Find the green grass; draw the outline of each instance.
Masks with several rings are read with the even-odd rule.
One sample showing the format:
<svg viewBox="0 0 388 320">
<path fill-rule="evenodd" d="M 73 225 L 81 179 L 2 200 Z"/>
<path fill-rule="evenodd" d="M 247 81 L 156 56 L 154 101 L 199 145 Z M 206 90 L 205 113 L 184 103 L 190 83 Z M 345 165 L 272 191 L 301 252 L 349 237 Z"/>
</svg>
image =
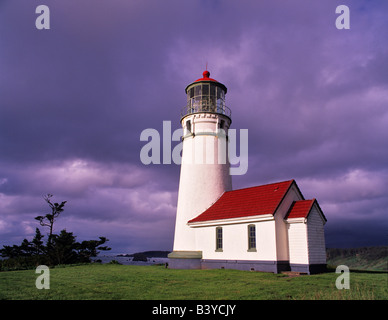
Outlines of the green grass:
<svg viewBox="0 0 388 320">
<path fill-rule="evenodd" d="M 50 269 L 50 289 L 37 290 L 35 286 L 35 280 L 39 275 L 33 270 L 0 272 L 0 299 L 22 299 L 88 300 L 97 299 L 103 300 L 114 299 L 177 300 L 181 299 L 208 300 L 289 299 L 361 299 L 384 300 L 388 299 L 388 273 L 350 272 L 350 290 L 338 290 L 335 286 L 335 280 L 340 275 L 333 272 L 317 275 L 290 277 L 280 274 L 231 270 L 179 270 L 167 269 L 162 266 L 138 266 L 99 264 L 88 265 L 60 267 Z"/>
</svg>

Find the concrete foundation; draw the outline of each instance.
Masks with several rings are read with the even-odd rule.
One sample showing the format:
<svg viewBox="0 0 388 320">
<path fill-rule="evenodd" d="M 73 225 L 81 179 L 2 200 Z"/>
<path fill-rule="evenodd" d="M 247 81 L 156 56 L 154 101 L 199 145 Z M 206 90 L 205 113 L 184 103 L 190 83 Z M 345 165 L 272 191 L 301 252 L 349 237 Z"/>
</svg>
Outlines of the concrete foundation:
<svg viewBox="0 0 388 320">
<path fill-rule="evenodd" d="M 290 264 L 289 261 L 270 261 L 248 260 L 226 260 L 206 259 L 202 259 L 202 253 L 199 251 L 180 251 L 176 252 L 173 252 L 168 255 L 169 259 L 169 268 L 174 269 L 231 269 L 247 271 L 260 271 L 265 272 L 280 273 L 284 271 L 292 271 L 302 273 L 311 274 L 322 273 L 326 271 L 326 264 L 320 264 L 311 265 L 305 264 Z"/>
</svg>

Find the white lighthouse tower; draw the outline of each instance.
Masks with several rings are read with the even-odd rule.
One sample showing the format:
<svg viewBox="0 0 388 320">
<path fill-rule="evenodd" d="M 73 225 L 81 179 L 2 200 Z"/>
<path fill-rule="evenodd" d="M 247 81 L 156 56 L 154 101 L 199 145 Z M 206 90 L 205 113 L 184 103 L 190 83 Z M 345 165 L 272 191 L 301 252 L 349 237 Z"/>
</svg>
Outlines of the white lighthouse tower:
<svg viewBox="0 0 388 320">
<path fill-rule="evenodd" d="M 183 148 L 177 208 L 173 252 L 169 254 L 169 268 L 199 268 L 202 257 L 202 251 L 196 247 L 195 230 L 189 227 L 187 223 L 207 209 L 226 191 L 232 190 L 232 186 L 228 156 L 228 132 L 231 122 L 231 111 L 225 104 L 225 96 L 227 89 L 222 83 L 210 78 L 210 72 L 206 70 L 201 78 L 188 85 L 185 90 L 187 97 L 187 104 L 182 110 L 181 124 L 183 128 Z"/>
</svg>

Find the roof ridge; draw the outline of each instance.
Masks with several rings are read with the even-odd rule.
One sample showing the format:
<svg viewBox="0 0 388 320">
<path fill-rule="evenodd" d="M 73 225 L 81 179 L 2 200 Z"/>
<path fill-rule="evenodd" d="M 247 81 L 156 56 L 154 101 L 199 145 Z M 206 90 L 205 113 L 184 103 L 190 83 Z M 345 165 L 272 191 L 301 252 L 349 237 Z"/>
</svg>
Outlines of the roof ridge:
<svg viewBox="0 0 388 320">
<path fill-rule="evenodd" d="M 261 185 L 246 187 L 238 189 L 227 191 L 225 191 L 225 193 L 230 192 L 242 190 L 251 189 L 255 188 L 268 186 L 278 184 L 287 182 L 291 183 L 296 180 L 294 179 L 290 179 L 292 180 L 287 180 L 271 183 L 269 183 Z"/>
</svg>

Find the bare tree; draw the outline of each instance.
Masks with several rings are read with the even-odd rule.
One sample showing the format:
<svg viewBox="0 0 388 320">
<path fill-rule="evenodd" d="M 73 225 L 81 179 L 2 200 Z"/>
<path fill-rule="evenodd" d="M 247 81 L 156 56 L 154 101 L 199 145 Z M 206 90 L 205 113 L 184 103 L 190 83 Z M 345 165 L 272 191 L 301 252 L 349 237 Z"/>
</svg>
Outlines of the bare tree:
<svg viewBox="0 0 388 320">
<path fill-rule="evenodd" d="M 60 203 L 52 203 L 51 198 L 54 196 L 51 194 L 47 194 L 44 198 L 44 199 L 48 204 L 51 209 L 51 213 L 47 214 L 44 216 L 38 216 L 34 219 L 38 220 L 41 226 L 49 227 L 49 230 L 48 245 L 50 245 L 52 240 L 53 226 L 56 219 L 59 215 L 60 213 L 64 211 L 64 205 L 65 205 L 67 201 L 64 201 L 59 204 Z"/>
</svg>

